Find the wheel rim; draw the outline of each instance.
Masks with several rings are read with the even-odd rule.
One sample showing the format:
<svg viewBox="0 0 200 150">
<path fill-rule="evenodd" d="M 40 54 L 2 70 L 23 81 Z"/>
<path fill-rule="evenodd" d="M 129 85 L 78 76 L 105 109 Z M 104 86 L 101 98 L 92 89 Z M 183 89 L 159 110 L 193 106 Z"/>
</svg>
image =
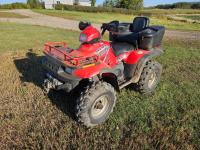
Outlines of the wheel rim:
<svg viewBox="0 0 200 150">
<path fill-rule="evenodd" d="M 109 99 L 108 96 L 104 95 L 103 95 L 98 98 L 96 100 L 92 106 L 91 110 L 91 114 L 93 118 L 98 118 L 105 114 L 105 113 L 107 110 L 109 106 L 108 99 Z"/>
<path fill-rule="evenodd" d="M 149 89 L 150 88 L 155 85 L 156 77 L 156 73 L 154 72 L 152 72 L 149 79 L 148 84 Z"/>
</svg>

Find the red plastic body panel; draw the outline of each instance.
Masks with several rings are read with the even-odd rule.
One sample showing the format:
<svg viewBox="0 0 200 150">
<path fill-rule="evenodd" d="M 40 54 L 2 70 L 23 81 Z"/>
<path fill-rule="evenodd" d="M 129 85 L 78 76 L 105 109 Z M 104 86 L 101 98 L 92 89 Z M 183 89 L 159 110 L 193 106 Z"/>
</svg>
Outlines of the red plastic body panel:
<svg viewBox="0 0 200 150">
<path fill-rule="evenodd" d="M 97 55 L 99 59 L 98 58 L 98 63 L 97 65 L 85 68 L 81 68 L 74 71 L 74 75 L 75 75 L 80 78 L 89 78 L 93 77 L 101 72 L 102 69 L 108 69 L 113 67 L 118 64 L 117 60 L 114 54 L 109 42 L 105 41 L 104 41 L 93 44 L 85 44 L 80 46 L 79 51 L 84 52 L 87 56 L 87 54 L 89 55 L 90 54 L 91 56 L 95 54 L 96 55 Z"/>
<path fill-rule="evenodd" d="M 107 64 L 101 63 L 98 65 L 86 68 L 78 69 L 74 71 L 74 75 L 75 75 L 80 78 L 90 78 L 95 76 L 100 73 L 101 70 L 107 68 L 109 68 L 109 66 L 105 65 Z"/>
<path fill-rule="evenodd" d="M 126 64 L 137 64 L 137 63 L 140 59 L 144 57 L 144 55 L 151 53 L 149 52 L 151 51 L 141 50 L 134 50 L 136 51 L 132 51 L 129 56 L 125 59 L 124 60 Z"/>
<path fill-rule="evenodd" d="M 134 49 L 130 51 L 124 53 L 116 57 L 110 44 L 110 42 L 101 40 L 103 41 L 91 44 L 83 44 L 78 48 L 80 49 L 70 49 L 68 48 L 66 43 L 64 42 L 50 42 L 45 44 L 44 51 L 45 54 L 55 58 L 56 59 L 60 60 L 67 67 L 71 67 L 75 68 L 72 74 L 80 78 L 91 78 L 99 74 L 102 70 L 103 69 L 109 69 L 113 68 L 122 61 L 127 64 L 137 64 L 139 60 L 145 56 L 146 55 L 150 53 L 150 51 L 142 50 L 138 49 Z M 99 37 L 100 35 L 99 31 L 93 27 L 92 26 L 88 26 L 82 33 L 86 34 L 88 37 L 88 41 Z"/>
<path fill-rule="evenodd" d="M 85 27 L 87 28 L 83 30 L 80 35 L 83 34 L 85 34 L 87 36 L 87 40 L 84 42 L 89 42 L 93 40 L 101 37 L 100 33 L 97 29 L 90 25 L 91 26 Z"/>
</svg>

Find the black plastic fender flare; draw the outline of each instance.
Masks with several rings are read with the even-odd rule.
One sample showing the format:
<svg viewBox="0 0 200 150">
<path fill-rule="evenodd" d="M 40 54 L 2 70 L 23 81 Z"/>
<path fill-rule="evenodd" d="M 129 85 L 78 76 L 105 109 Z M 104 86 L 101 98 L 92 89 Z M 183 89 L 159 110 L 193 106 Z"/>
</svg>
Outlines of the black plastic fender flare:
<svg viewBox="0 0 200 150">
<path fill-rule="evenodd" d="M 144 67 L 146 63 L 147 62 L 153 58 L 154 57 L 161 55 L 163 52 L 163 50 L 161 49 L 158 50 L 158 49 L 154 50 L 151 50 L 153 51 L 149 54 L 144 55 L 144 57 L 140 59 L 140 61 L 138 62 L 135 70 L 134 73 L 132 80 L 133 83 L 137 83 L 139 80 Z"/>
</svg>

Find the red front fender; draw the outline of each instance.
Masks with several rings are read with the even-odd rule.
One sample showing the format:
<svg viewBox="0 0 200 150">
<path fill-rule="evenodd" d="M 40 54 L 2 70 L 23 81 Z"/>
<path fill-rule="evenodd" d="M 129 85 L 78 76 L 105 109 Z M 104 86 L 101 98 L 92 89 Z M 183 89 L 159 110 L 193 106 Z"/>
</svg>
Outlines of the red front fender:
<svg viewBox="0 0 200 150">
<path fill-rule="evenodd" d="M 80 78 L 91 78 L 99 74 L 102 69 L 109 68 L 106 64 L 102 63 L 94 66 L 93 66 L 85 68 L 78 69 L 74 71 L 74 75 L 75 75 Z"/>
</svg>

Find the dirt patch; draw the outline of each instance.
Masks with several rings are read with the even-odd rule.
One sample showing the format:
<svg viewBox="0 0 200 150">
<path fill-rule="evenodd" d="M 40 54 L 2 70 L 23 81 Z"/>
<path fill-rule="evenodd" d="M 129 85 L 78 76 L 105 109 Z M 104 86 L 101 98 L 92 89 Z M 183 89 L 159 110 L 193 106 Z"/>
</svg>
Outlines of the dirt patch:
<svg viewBox="0 0 200 150">
<path fill-rule="evenodd" d="M 165 36 L 169 38 L 181 39 L 196 40 L 200 40 L 200 32 L 194 31 L 189 32 L 185 31 L 171 30 L 166 30 L 166 32 Z"/>
</svg>

